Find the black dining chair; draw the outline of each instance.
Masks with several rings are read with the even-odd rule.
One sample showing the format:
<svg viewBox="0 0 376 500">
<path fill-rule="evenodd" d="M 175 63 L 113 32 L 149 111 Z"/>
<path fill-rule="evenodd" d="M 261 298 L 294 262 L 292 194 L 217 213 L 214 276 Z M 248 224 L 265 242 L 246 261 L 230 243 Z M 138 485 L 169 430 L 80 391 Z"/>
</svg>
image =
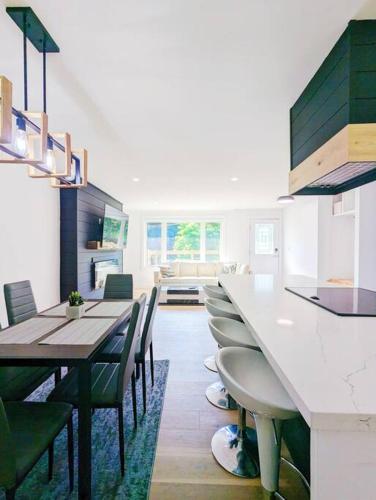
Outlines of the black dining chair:
<svg viewBox="0 0 376 500">
<path fill-rule="evenodd" d="M 64 427 L 67 426 L 68 438 L 69 486 L 70 493 L 73 491 L 74 481 L 74 462 L 72 412 L 72 405 L 64 403 L 28 402 L 4 402 L 0 398 L 0 487 L 5 489 L 6 500 L 11 500 L 15 499 L 16 490 L 47 449 L 49 450 L 49 468 L 48 475 L 50 480 L 52 479 L 53 457 L 53 444 L 55 439 Z"/>
<path fill-rule="evenodd" d="M 137 425 L 137 407 L 135 373 L 135 353 L 143 315 L 147 295 L 143 294 L 133 305 L 128 332 L 125 338 L 124 348 L 120 358 L 120 362 L 115 364 L 101 363 L 94 363 L 92 369 L 92 383 L 91 404 L 93 409 L 114 408 L 118 411 L 119 445 L 121 473 L 123 476 L 125 469 L 124 458 L 124 425 L 123 404 L 124 394 L 131 380 L 132 386 L 133 411 L 135 428 Z M 73 368 L 55 388 L 48 397 L 48 401 L 62 401 L 70 403 L 77 407 L 78 403 L 78 387 L 77 370 Z"/>
<path fill-rule="evenodd" d="M 108 274 L 106 279 L 103 298 L 109 300 L 107 299 L 120 300 L 133 300 L 133 274 Z M 129 322 L 129 315 L 120 326 L 115 334 L 120 335 L 124 335 L 126 334 Z"/>
<path fill-rule="evenodd" d="M 152 290 L 148 308 L 141 336 L 138 341 L 135 358 L 136 366 L 136 371 L 139 371 L 139 367 L 141 366 L 143 391 L 143 402 L 144 414 L 146 411 L 146 356 L 148 351 L 150 350 L 150 367 L 152 386 L 154 386 L 154 369 L 153 348 L 152 337 L 153 325 L 155 316 L 159 301 L 160 291 L 160 286 L 155 286 Z M 98 356 L 97 360 L 101 362 L 112 363 L 118 363 L 123 349 L 126 337 L 118 335 L 116 335 L 106 344 L 104 348 Z"/>
<path fill-rule="evenodd" d="M 31 318 L 37 314 L 37 309 L 30 281 L 26 280 L 24 281 L 9 283 L 4 285 L 4 294 L 8 318 L 8 322 L 10 326 L 20 323 Z"/>
<path fill-rule="evenodd" d="M 104 291 L 104 299 L 133 299 L 133 278 L 132 274 L 108 274 L 106 278 L 105 286 Z"/>
<path fill-rule="evenodd" d="M 5 401 L 14 400 L 23 400 L 52 375 L 53 373 L 57 384 L 61 379 L 61 375 L 60 368 L 42 367 L 0 367 L 0 397 Z M 14 326 L 33 317 L 37 314 L 37 310 L 30 282 L 30 280 L 10 283 L 4 285 L 4 293 L 9 325 Z"/>
</svg>

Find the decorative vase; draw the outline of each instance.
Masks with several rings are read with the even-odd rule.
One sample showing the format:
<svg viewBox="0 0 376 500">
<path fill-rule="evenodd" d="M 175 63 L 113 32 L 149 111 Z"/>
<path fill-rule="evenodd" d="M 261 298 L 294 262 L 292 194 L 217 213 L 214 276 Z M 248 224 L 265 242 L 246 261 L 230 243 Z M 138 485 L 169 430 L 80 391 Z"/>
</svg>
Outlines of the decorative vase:
<svg viewBox="0 0 376 500">
<path fill-rule="evenodd" d="M 79 319 L 83 316 L 84 312 L 84 306 L 83 304 L 79 306 L 69 306 L 69 304 L 66 308 L 66 318 L 70 320 Z"/>
</svg>

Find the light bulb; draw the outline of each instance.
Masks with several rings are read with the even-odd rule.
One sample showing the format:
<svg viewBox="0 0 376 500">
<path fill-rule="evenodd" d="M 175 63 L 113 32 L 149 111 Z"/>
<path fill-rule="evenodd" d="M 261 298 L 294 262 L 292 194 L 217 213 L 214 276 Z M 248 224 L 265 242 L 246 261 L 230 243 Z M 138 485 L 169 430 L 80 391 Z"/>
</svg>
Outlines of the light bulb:
<svg viewBox="0 0 376 500">
<path fill-rule="evenodd" d="M 26 126 L 24 118 L 18 117 L 16 121 L 17 126 L 17 130 L 15 136 L 15 147 L 18 153 L 22 156 L 26 156 L 28 151 L 28 143 L 26 131 Z"/>
<path fill-rule="evenodd" d="M 56 160 L 55 155 L 53 149 L 53 144 L 52 140 L 48 137 L 47 142 L 47 143 L 46 164 L 47 166 L 51 172 L 56 172 Z"/>
</svg>

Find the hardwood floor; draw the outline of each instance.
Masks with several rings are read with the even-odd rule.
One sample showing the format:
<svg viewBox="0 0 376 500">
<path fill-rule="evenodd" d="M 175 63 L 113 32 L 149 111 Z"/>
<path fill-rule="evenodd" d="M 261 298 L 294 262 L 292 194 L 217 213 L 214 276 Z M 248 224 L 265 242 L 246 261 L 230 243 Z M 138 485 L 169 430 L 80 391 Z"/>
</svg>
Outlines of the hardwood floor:
<svg viewBox="0 0 376 500">
<path fill-rule="evenodd" d="M 226 411 L 218 409 L 209 403 L 204 395 L 207 386 L 218 379 L 218 375 L 207 370 L 203 364 L 204 358 L 216 352 L 217 346 L 212 338 L 207 325 L 208 316 L 204 308 L 199 306 L 161 306 L 157 313 L 154 332 L 154 350 L 156 359 L 170 359 L 170 368 L 150 494 L 150 500 L 174 500 L 179 498 L 201 500 L 223 500 L 262 499 L 263 495 L 259 479 L 249 480 L 238 478 L 227 472 L 218 465 L 211 453 L 211 437 L 217 429 L 237 419 L 237 411 Z M 308 499 L 298 477 L 283 465 L 281 469 L 280 487 L 281 493 L 289 500 L 304 500 Z M 285 448 L 282 454 L 287 455 Z M 250 418 L 249 425 L 253 426 Z"/>
</svg>

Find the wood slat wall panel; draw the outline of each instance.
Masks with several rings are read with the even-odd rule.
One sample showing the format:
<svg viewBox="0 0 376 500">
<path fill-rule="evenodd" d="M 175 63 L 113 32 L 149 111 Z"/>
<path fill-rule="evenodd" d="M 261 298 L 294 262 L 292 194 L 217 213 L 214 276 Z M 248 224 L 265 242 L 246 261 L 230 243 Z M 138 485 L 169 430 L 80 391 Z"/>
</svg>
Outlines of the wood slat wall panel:
<svg viewBox="0 0 376 500">
<path fill-rule="evenodd" d="M 330 53 L 325 59 L 319 69 L 309 82 L 304 91 L 297 100 L 291 110 L 291 116 L 292 122 L 293 124 L 300 114 L 322 88 L 326 80 L 330 75 L 338 64 L 348 53 L 349 47 L 348 34 L 344 33 L 338 41 Z"/>
<path fill-rule="evenodd" d="M 95 291 L 93 287 L 93 262 L 117 258 L 122 267 L 123 252 L 121 250 L 113 251 L 88 250 L 86 247 L 87 241 L 98 239 L 98 219 L 104 217 L 105 203 L 122 211 L 122 204 L 109 195 L 90 183 L 86 188 L 75 190 L 60 190 L 61 200 L 61 300 L 66 300 L 67 296 L 71 290 L 77 290 L 86 298 L 102 298 L 103 290 Z"/>
<path fill-rule="evenodd" d="M 318 90 L 306 104 L 304 108 L 293 122 L 293 137 L 296 137 L 310 122 L 317 112 L 327 105 L 328 100 L 333 99 L 339 89 L 349 77 L 349 55 L 348 53 L 339 60 L 337 65 L 335 65 L 325 81 L 325 85 L 322 85 Z"/>
<path fill-rule="evenodd" d="M 291 169 L 295 168 L 349 123 L 376 123 L 376 20 L 369 21 L 351 21 L 348 27 L 324 61 L 290 111 L 291 145 Z"/>
<path fill-rule="evenodd" d="M 292 158 L 293 165 L 297 166 L 304 160 L 320 147 L 327 142 L 328 138 L 332 137 L 348 124 L 348 108 L 346 105 L 341 109 L 323 125 L 316 133 L 312 141 L 308 142 L 300 149 L 293 153 Z"/>
</svg>

